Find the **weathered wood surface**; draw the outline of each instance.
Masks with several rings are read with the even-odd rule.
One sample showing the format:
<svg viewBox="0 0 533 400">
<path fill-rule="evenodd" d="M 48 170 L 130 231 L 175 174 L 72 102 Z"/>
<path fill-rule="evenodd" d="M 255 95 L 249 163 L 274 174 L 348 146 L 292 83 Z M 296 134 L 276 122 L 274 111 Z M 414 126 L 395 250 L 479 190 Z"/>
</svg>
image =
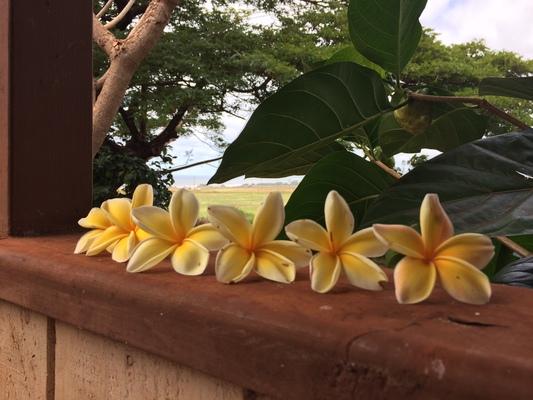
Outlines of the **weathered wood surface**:
<svg viewBox="0 0 533 400">
<path fill-rule="evenodd" d="M 85 213 L 91 202 L 91 173 L 92 51 L 92 1 L 51 0 L 0 0 L 0 235 L 31 235 L 49 232 L 71 231 L 80 215 Z"/>
<path fill-rule="evenodd" d="M 0 400 L 48 400 L 47 395 L 48 346 L 47 321 L 46 317 L 0 300 Z"/>
<path fill-rule="evenodd" d="M 57 323 L 56 328 L 57 339 L 56 352 L 56 400 L 87 400 L 92 399 L 123 400 L 243 400 L 243 389 L 182 366 L 125 345 L 62 323 Z M 149 334 L 146 340 L 151 340 Z"/>
<path fill-rule="evenodd" d="M 433 398 L 468 399 L 504 399 L 512 393 L 513 399 L 530 399 L 533 392 L 533 294 L 531 290 L 495 285 L 492 303 L 481 307 L 456 303 L 438 287 L 428 302 L 413 306 L 398 305 L 391 286 L 378 293 L 355 289 L 343 283 L 331 294 L 321 295 L 311 292 L 305 270 L 301 272 L 293 285 L 277 284 L 253 277 L 238 285 L 218 284 L 211 272 L 201 277 L 178 276 L 167 264 L 148 273 L 128 275 L 124 265 L 113 263 L 108 256 L 89 258 L 71 254 L 77 238 L 60 236 L 0 240 L 0 297 L 76 326 L 98 333 L 238 385 L 285 400 L 295 399 L 428 399 Z"/>
</svg>

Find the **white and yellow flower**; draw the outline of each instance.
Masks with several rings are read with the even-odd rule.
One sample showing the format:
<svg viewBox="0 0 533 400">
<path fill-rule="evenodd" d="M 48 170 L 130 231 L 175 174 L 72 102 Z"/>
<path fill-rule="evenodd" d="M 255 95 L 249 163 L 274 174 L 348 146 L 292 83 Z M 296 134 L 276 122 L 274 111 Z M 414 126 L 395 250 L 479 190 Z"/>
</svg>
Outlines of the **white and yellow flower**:
<svg viewBox="0 0 533 400">
<path fill-rule="evenodd" d="M 317 252 L 310 261 L 311 288 L 315 291 L 321 293 L 325 293 L 331 290 L 336 284 L 342 270 L 352 285 L 369 290 L 382 290 L 380 283 L 388 280 L 387 276 L 379 266 L 367 257 L 383 256 L 388 247 L 375 237 L 373 229 L 369 228 L 353 233 L 355 223 L 353 215 L 346 201 L 335 191 L 330 191 L 326 199 L 324 209 L 327 230 L 317 223 L 311 220 L 300 220 L 290 223 L 285 229 L 288 236 L 297 243 Z"/>
<path fill-rule="evenodd" d="M 227 240 L 210 224 L 196 225 L 199 213 L 199 203 L 193 193 L 183 189 L 180 189 L 173 193 L 169 206 L 169 212 L 157 207 L 140 207 L 133 211 L 134 221 L 144 230 L 152 236 L 141 242 L 135 250 L 127 266 L 127 272 L 140 272 L 148 270 L 161 262 L 171 255 L 171 264 L 176 272 L 186 275 L 199 275 L 204 272 L 208 264 L 210 252 L 218 250 L 226 244 Z"/>
<path fill-rule="evenodd" d="M 276 192 L 269 194 L 257 212 L 251 225 L 242 212 L 233 207 L 225 206 L 212 206 L 208 208 L 209 218 L 213 225 L 231 242 L 220 251 L 216 260 L 216 275 L 218 280 L 223 283 L 238 282 L 245 278 L 254 269 L 258 275 L 270 280 L 283 283 L 293 282 L 295 278 L 295 268 L 307 264 L 311 254 L 308 250 L 291 241 L 283 240 L 275 240 L 283 228 L 285 216 L 283 201 L 280 193 Z"/>
<path fill-rule="evenodd" d="M 77 249 L 80 252 L 86 251 L 86 256 L 93 256 L 98 254 L 107 249 L 112 253 L 112 259 L 117 262 L 127 262 L 133 250 L 139 242 L 149 236 L 137 226 L 132 219 L 132 210 L 142 206 L 151 205 L 153 202 L 153 190 L 150 184 L 141 184 L 135 190 L 132 200 L 125 198 L 110 199 L 101 204 L 101 209 L 92 209 L 87 218 L 80 220 L 80 225 L 84 226 L 96 226 L 93 221 L 98 220 L 103 222 L 103 216 L 105 215 L 110 223 L 101 232 L 95 233 L 93 239 L 84 239 L 86 235 L 90 234 L 92 231 L 82 237 L 78 243 Z"/>
<path fill-rule="evenodd" d="M 409 227 L 401 225 L 374 225 L 375 234 L 393 250 L 406 256 L 396 264 L 394 272 L 396 296 L 399 303 L 417 303 L 426 299 L 432 292 L 438 275 L 444 289 L 455 299 L 462 302 L 474 304 L 483 304 L 489 301 L 491 294 L 491 288 L 488 278 L 480 269 L 484 268 L 494 255 L 494 248 L 490 239 L 486 235 L 467 233 L 454 236 L 453 225 L 442 207 L 437 194 L 426 194 L 420 209 L 420 222 L 421 234 Z"/>
<path fill-rule="evenodd" d="M 84 234 L 78 241 L 74 253 L 77 254 L 85 253 L 89 248 L 93 241 L 103 233 L 108 228 L 113 224 L 110 221 L 106 212 L 101 208 L 96 207 L 91 209 L 87 216 L 79 220 L 78 224 L 84 228 L 91 230 Z"/>
</svg>

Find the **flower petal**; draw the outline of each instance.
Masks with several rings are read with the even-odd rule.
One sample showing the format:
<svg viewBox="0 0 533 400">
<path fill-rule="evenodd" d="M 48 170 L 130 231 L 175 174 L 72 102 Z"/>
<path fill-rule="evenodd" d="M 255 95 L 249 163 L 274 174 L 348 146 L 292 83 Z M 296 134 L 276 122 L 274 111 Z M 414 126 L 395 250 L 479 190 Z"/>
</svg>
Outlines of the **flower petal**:
<svg viewBox="0 0 533 400">
<path fill-rule="evenodd" d="M 74 254 L 80 254 L 86 252 L 88 248 L 89 248 L 91 244 L 98 236 L 104 232 L 104 230 L 100 229 L 94 229 L 84 234 L 78 241 L 76 247 L 74 251 Z"/>
<path fill-rule="evenodd" d="M 139 242 L 153 236 L 153 235 L 145 231 L 139 227 L 138 226 L 135 230 L 136 238 L 137 236 L 137 241 Z"/>
<path fill-rule="evenodd" d="M 132 209 L 142 206 L 153 206 L 153 189 L 151 185 L 147 184 L 139 184 L 136 188 L 133 194 L 132 199 Z"/>
<path fill-rule="evenodd" d="M 85 228 L 92 229 L 105 229 L 111 225 L 111 222 L 109 221 L 107 213 L 103 210 L 99 208 L 92 208 L 88 213 L 87 217 L 80 219 L 78 222 L 79 225 Z"/>
<path fill-rule="evenodd" d="M 434 260 L 443 288 L 455 299 L 462 302 L 472 304 L 484 304 L 488 302 L 491 296 L 491 287 L 488 279 L 486 275 L 474 266 L 467 262 L 457 258 L 440 256 Z"/>
<path fill-rule="evenodd" d="M 133 273 L 145 271 L 153 267 L 161 262 L 176 249 L 177 245 L 176 244 L 156 237 L 153 237 L 143 241 L 134 249 L 127 266 L 127 271 Z"/>
<path fill-rule="evenodd" d="M 294 242 L 285 240 L 277 240 L 275 241 L 267 242 L 262 245 L 259 250 L 266 250 L 277 253 L 292 261 L 296 267 L 301 267 L 309 265 L 310 258 L 312 257 L 312 253 L 309 249 L 305 248 Z"/>
<path fill-rule="evenodd" d="M 388 246 L 376 237 L 373 228 L 366 228 L 355 233 L 348 237 L 346 241 L 340 246 L 339 252 L 357 253 L 366 257 L 378 257 L 382 256 L 386 253 Z"/>
<path fill-rule="evenodd" d="M 174 230 L 183 237 L 186 237 L 188 232 L 194 227 L 197 221 L 199 213 L 199 203 L 195 195 L 191 192 L 184 189 L 178 189 L 173 194 L 169 206 L 169 212 Z"/>
<path fill-rule="evenodd" d="M 200 244 L 188 239 L 186 239 L 181 245 L 177 247 L 172 255 L 171 260 L 172 265 L 175 271 L 181 274 L 191 276 L 201 275 L 206 269 L 209 259 L 209 250 Z"/>
<path fill-rule="evenodd" d="M 129 199 L 123 198 L 116 198 L 105 201 L 102 205 L 102 208 L 107 212 L 110 220 L 113 224 L 127 231 L 132 230 L 134 226 L 133 225 L 131 219 L 131 203 Z"/>
<path fill-rule="evenodd" d="M 329 191 L 329 193 L 325 201 L 324 211 L 327 230 L 331 241 L 336 249 L 340 248 L 341 244 L 351 235 L 354 229 L 354 217 L 346 201 L 335 190 Z"/>
<path fill-rule="evenodd" d="M 263 277 L 270 280 L 282 283 L 290 283 L 294 281 L 295 277 L 295 266 L 293 262 L 280 254 L 267 250 L 260 250 L 255 252 L 256 262 L 256 272 Z"/>
<path fill-rule="evenodd" d="M 342 268 L 340 258 L 327 252 L 320 252 L 313 256 L 310 262 L 311 286 L 314 291 L 321 293 L 325 293 L 331 290 L 337 282 Z"/>
<path fill-rule="evenodd" d="M 452 257 L 461 259 L 471 264 L 480 269 L 482 269 L 487 265 L 494 255 L 494 247 L 490 238 L 480 234 L 467 233 L 454 236 L 442 243 L 436 251 L 435 257 Z"/>
<path fill-rule="evenodd" d="M 375 263 L 366 257 L 359 255 L 361 254 L 344 252 L 339 254 L 340 259 L 344 270 L 351 284 L 357 287 L 369 290 L 379 291 L 383 289 L 379 282 L 387 282 L 388 278 L 384 271 Z"/>
<path fill-rule="evenodd" d="M 179 241 L 183 237 L 178 237 L 172 225 L 170 216 L 168 212 L 160 208 L 151 206 L 143 206 L 132 210 L 132 213 L 134 221 L 141 229 L 152 235 L 168 241 Z"/>
<path fill-rule="evenodd" d="M 247 247 L 250 245 L 251 235 L 251 225 L 241 211 L 233 207 L 225 206 L 210 206 L 208 209 L 209 219 L 213 226 L 222 233 L 225 237 L 234 242 L 237 243 L 243 247 Z"/>
<path fill-rule="evenodd" d="M 254 217 L 252 228 L 252 246 L 256 247 L 265 242 L 274 240 L 282 230 L 285 218 L 285 214 L 282 196 L 278 191 L 269 193 L 264 202 L 259 208 Z"/>
<path fill-rule="evenodd" d="M 411 304 L 420 302 L 428 298 L 434 288 L 436 277 L 436 269 L 434 265 L 417 258 L 405 257 L 399 261 L 394 270 L 394 278 L 396 297 L 399 303 L 404 304 Z"/>
<path fill-rule="evenodd" d="M 441 205 L 437 194 L 429 193 L 425 197 L 421 205 L 420 212 L 420 221 L 421 233 L 425 246 L 428 251 L 434 250 L 442 243 L 454 235 L 453 226 L 448 216 Z"/>
<path fill-rule="evenodd" d="M 122 263 L 128 261 L 133 250 L 137 244 L 137 240 L 136 237 L 135 232 L 132 231 L 128 236 L 119 240 L 114 247 L 112 253 L 112 259 L 116 262 Z"/>
<path fill-rule="evenodd" d="M 389 248 L 401 254 L 412 257 L 424 258 L 425 253 L 424 244 L 420 235 L 413 229 L 407 226 L 401 225 L 387 225 L 375 224 L 373 227 L 376 237 L 381 240 L 389 246 Z"/>
<path fill-rule="evenodd" d="M 215 267 L 217 279 L 222 283 L 238 282 L 246 277 L 254 267 L 255 263 L 255 255 L 235 243 L 230 243 L 220 250 L 216 259 L 216 267 Z"/>
<path fill-rule="evenodd" d="M 111 226 L 104 231 L 96 238 L 92 242 L 87 250 L 86 255 L 89 256 L 93 256 L 98 254 L 105 250 L 110 246 L 114 244 L 119 241 L 119 240 L 128 236 L 129 232 L 124 230 L 117 226 Z"/>
<path fill-rule="evenodd" d="M 302 220 L 299 220 L 292 222 L 285 227 L 286 234 L 291 240 L 304 247 L 317 251 L 330 252 L 330 240 L 327 231 L 320 225 L 314 221 L 306 219 Z"/>
<path fill-rule="evenodd" d="M 218 251 L 228 243 L 228 240 L 217 230 L 210 224 L 203 224 L 194 228 L 189 232 L 188 239 L 192 240 L 200 244 L 206 248 L 211 251 Z"/>
</svg>

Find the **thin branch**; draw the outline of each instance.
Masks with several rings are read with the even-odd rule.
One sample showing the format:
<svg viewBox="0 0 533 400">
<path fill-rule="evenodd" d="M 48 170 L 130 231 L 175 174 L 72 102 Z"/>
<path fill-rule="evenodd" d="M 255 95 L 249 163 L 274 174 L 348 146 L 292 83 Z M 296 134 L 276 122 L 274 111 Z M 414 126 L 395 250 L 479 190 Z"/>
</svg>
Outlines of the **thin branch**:
<svg viewBox="0 0 533 400">
<path fill-rule="evenodd" d="M 171 173 L 187 169 L 197 166 L 205 164 L 212 162 L 218 161 L 222 159 L 222 157 L 219 157 L 215 158 L 201 161 L 183 166 L 168 170 L 159 171 L 156 173 L 161 174 Z"/>
<path fill-rule="evenodd" d="M 523 130 L 531 128 L 528 125 L 502 110 L 496 107 L 483 98 L 478 97 L 456 96 L 436 96 L 418 93 L 409 93 L 409 98 L 413 100 L 432 102 L 447 102 L 452 103 L 456 102 L 476 105 L 491 113 Z"/>
<path fill-rule="evenodd" d="M 532 255 L 532 253 L 512 240 L 505 236 L 499 236 L 495 238 L 499 241 L 504 245 L 522 257 L 527 257 Z"/>
<path fill-rule="evenodd" d="M 104 6 L 98 13 L 95 17 L 99 19 L 104 16 L 105 14 L 109 9 L 113 3 L 114 0 L 108 0 L 106 4 Z"/>
<path fill-rule="evenodd" d="M 129 1 L 119 14 L 109 22 L 103 26 L 105 29 L 110 30 L 120 23 L 120 22 L 127 14 L 133 6 L 135 2 L 135 0 L 129 0 Z"/>
</svg>

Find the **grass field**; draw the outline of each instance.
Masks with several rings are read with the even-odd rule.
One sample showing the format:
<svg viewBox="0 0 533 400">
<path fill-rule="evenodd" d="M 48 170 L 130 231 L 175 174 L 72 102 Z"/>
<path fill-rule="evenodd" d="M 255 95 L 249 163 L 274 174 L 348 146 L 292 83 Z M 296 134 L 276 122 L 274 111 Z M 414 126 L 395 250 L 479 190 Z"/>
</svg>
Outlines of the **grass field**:
<svg viewBox="0 0 533 400">
<path fill-rule="evenodd" d="M 274 191 L 280 191 L 285 203 L 286 203 L 294 189 L 294 186 L 284 185 L 274 186 L 261 186 L 239 187 L 222 187 L 218 188 L 206 187 L 195 189 L 193 191 L 201 203 L 200 217 L 207 217 L 207 207 L 210 205 L 226 205 L 233 206 L 241 210 L 251 219 L 257 208 L 261 204 L 268 193 Z"/>
</svg>

